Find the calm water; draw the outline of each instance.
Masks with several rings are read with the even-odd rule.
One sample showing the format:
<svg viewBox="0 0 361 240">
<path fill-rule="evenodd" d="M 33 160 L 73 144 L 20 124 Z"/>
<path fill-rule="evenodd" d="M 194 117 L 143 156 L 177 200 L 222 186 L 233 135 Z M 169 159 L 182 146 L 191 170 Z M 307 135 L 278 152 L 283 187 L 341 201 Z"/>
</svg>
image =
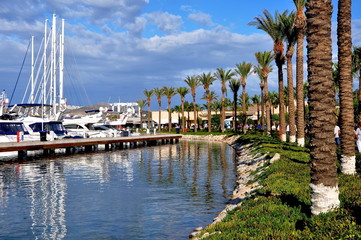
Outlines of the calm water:
<svg viewBox="0 0 361 240">
<path fill-rule="evenodd" d="M 232 149 L 226 145 L 218 143 L 182 141 L 178 144 L 173 144 L 124 150 L 67 156 L 60 156 L 23 163 L 0 164 L 0 239 L 188 239 L 188 235 L 194 228 L 211 223 L 213 217 L 223 209 L 226 201 L 231 195 L 235 182 L 234 154 Z"/>
</svg>

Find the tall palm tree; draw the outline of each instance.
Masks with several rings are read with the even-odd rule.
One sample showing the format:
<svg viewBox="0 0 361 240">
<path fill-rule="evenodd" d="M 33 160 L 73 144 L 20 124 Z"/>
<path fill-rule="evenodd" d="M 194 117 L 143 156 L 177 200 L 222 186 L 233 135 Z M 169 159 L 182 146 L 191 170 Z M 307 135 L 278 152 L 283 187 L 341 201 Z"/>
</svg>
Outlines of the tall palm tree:
<svg viewBox="0 0 361 240">
<path fill-rule="evenodd" d="M 182 124 L 183 133 L 185 130 L 185 126 L 186 128 L 185 123 L 184 112 L 184 108 L 185 96 L 189 93 L 189 89 L 185 87 L 178 87 L 176 90 L 179 95 L 180 95 L 181 99 L 181 105 L 182 119 L 181 126 Z"/>
<path fill-rule="evenodd" d="M 164 92 L 162 88 L 156 88 L 154 89 L 153 89 L 155 97 L 156 96 L 158 103 L 158 110 L 159 114 L 158 119 L 158 131 L 162 130 L 161 129 L 161 99 L 164 94 Z"/>
<path fill-rule="evenodd" d="M 191 127 L 190 126 L 190 111 L 194 110 L 193 105 L 194 104 L 192 104 L 187 101 L 185 101 L 184 104 L 184 109 L 187 113 L 186 129 L 187 128 Z M 185 128 L 184 131 L 186 131 Z"/>
<path fill-rule="evenodd" d="M 196 106 L 196 88 L 201 85 L 199 78 L 195 76 L 187 76 L 185 80 L 184 80 L 190 88 L 193 100 L 193 104 L 194 118 L 194 131 L 197 132 L 198 125 L 197 122 L 197 115 L 198 117 Z"/>
<path fill-rule="evenodd" d="M 260 123 L 260 105 L 261 101 L 260 100 L 260 96 L 256 94 L 251 98 L 251 99 L 254 105 L 255 103 L 257 110 L 257 125 L 261 124 Z"/>
<path fill-rule="evenodd" d="M 237 79 L 231 79 L 229 82 L 229 86 L 233 93 L 233 101 L 234 105 L 233 110 L 233 131 L 236 132 L 237 132 L 237 105 L 238 91 L 241 85 L 241 82 Z"/>
<path fill-rule="evenodd" d="M 273 71 L 271 63 L 274 59 L 275 55 L 270 52 L 264 51 L 266 52 L 256 52 L 255 55 L 258 65 L 256 68 L 256 72 L 259 74 L 262 74 L 262 78 L 264 86 L 264 98 L 266 109 L 266 113 L 267 131 L 270 132 L 271 126 L 271 122 L 270 111 L 269 113 L 270 108 L 268 96 L 268 74 Z"/>
<path fill-rule="evenodd" d="M 171 98 L 175 95 L 177 94 L 176 89 L 173 87 L 168 87 L 164 86 L 163 89 L 163 95 L 166 96 L 168 104 L 168 128 L 169 132 L 171 131 L 172 127 L 171 108 Z"/>
<path fill-rule="evenodd" d="M 351 0 L 338 1 L 337 33 L 338 43 L 339 76 L 340 90 L 339 94 L 340 100 L 340 114 L 341 122 L 340 126 L 341 132 L 341 171 L 345 174 L 356 174 L 356 165 L 354 145 L 354 114 L 353 105 L 352 82 L 353 81 L 352 74 L 352 48 L 351 25 Z"/>
<path fill-rule="evenodd" d="M 297 143 L 300 147 L 305 145 L 305 134 L 304 130 L 305 126 L 304 99 L 304 93 L 303 89 L 304 85 L 303 81 L 304 81 L 303 65 L 304 61 L 304 41 L 306 26 L 306 17 L 304 11 L 305 5 L 308 0 L 293 0 L 296 7 L 296 15 L 294 23 L 294 27 L 296 31 L 297 37 L 296 65 L 296 87 L 297 111 L 296 109 L 297 117 Z"/>
<path fill-rule="evenodd" d="M 264 129 L 265 119 L 264 120 L 265 114 L 265 95 L 264 90 L 265 84 L 263 78 L 263 74 L 262 69 L 259 65 L 254 67 L 254 74 L 255 72 L 258 76 L 260 80 L 260 84 L 261 94 L 261 118 L 259 118 L 261 126 L 261 129 Z"/>
<path fill-rule="evenodd" d="M 146 98 L 148 107 L 147 122 L 147 127 L 149 130 L 151 126 L 150 123 L 151 113 L 150 108 L 151 102 L 151 98 L 154 92 L 152 91 L 154 90 L 149 90 L 149 91 L 145 89 L 143 92 L 147 99 Z"/>
<path fill-rule="evenodd" d="M 211 117 L 212 105 L 213 101 L 217 99 L 218 97 L 214 91 L 207 91 L 209 92 L 205 92 L 202 98 L 202 99 L 207 101 L 207 105 L 208 119 L 208 132 L 212 131 L 211 130 Z"/>
<path fill-rule="evenodd" d="M 287 15 L 287 11 L 285 11 L 281 14 L 276 11 L 274 18 L 267 10 L 263 10 L 264 16 L 255 17 L 255 21 L 250 22 L 249 25 L 252 25 L 264 31 L 270 36 L 274 43 L 274 48 L 273 48 L 275 55 L 275 60 L 278 70 L 278 75 L 280 102 L 280 135 L 282 140 L 286 142 L 285 126 L 285 122 L 284 99 L 284 94 L 283 67 L 284 62 L 285 64 L 284 47 L 283 41 L 284 37 L 282 31 L 280 19 L 283 16 Z"/>
<path fill-rule="evenodd" d="M 252 65 L 251 63 L 247 63 L 243 61 L 241 64 L 236 64 L 236 70 L 235 70 L 240 77 L 242 88 L 242 102 L 243 120 L 243 131 L 245 134 L 246 130 L 246 126 L 245 128 L 247 118 L 246 113 L 246 80 L 248 76 L 252 73 Z"/>
<path fill-rule="evenodd" d="M 353 50 L 352 62 L 353 66 L 353 71 L 356 77 L 358 77 L 359 81 L 358 98 L 358 124 L 361 124 L 361 47 L 354 47 Z"/>
<path fill-rule="evenodd" d="M 209 96 L 210 91 L 210 87 L 216 79 L 216 78 L 211 75 L 211 73 L 206 73 L 208 74 L 202 73 L 199 77 L 199 79 L 205 90 L 205 96 Z M 211 132 L 211 106 L 209 105 L 212 103 L 208 100 L 211 98 L 207 98 L 207 103 L 208 117 L 207 115 L 208 123 L 208 132 Z"/>
<path fill-rule="evenodd" d="M 147 103 L 146 104 L 146 100 L 142 99 L 138 100 L 136 102 L 138 105 L 140 114 L 140 118 L 141 128 L 143 124 L 143 109 Z"/>
<path fill-rule="evenodd" d="M 225 70 L 221 68 L 217 68 L 217 70 L 215 74 L 216 78 L 221 81 L 222 88 L 221 89 L 222 94 L 221 101 L 222 104 L 221 109 L 221 122 L 220 120 L 221 126 L 221 131 L 224 132 L 225 130 L 224 126 L 225 118 L 225 102 L 224 104 L 225 99 L 225 95 L 227 91 L 226 84 L 235 74 L 231 69 L 227 70 Z"/>
<path fill-rule="evenodd" d="M 322 1 L 316 0 L 308 0 L 306 13 L 307 19 L 308 76 L 309 87 L 308 94 L 310 121 L 310 131 L 309 129 L 310 143 L 311 171 L 311 212 L 316 215 L 326 212 L 338 207 L 340 203 L 338 195 L 339 195 L 336 160 L 336 149 L 333 132 L 336 121 L 334 114 L 335 104 L 334 92 L 332 88 L 332 54 L 331 23 L 332 9 L 331 0 L 326 0 Z"/>
<path fill-rule="evenodd" d="M 281 29 L 287 43 L 286 60 L 287 58 L 287 75 L 288 97 L 288 103 L 289 119 L 290 141 L 292 143 L 296 142 L 296 134 L 295 111 L 294 98 L 293 75 L 293 68 L 292 59 L 294 52 L 294 47 L 296 43 L 297 39 L 297 35 L 294 26 L 295 17 L 295 13 L 292 12 L 288 15 L 280 15 Z"/>
</svg>

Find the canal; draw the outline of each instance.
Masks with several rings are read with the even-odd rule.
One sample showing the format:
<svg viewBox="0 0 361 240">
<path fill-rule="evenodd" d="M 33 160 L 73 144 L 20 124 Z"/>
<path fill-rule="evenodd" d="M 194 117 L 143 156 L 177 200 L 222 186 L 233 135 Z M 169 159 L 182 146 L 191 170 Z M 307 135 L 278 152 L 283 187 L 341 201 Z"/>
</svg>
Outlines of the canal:
<svg viewBox="0 0 361 240">
<path fill-rule="evenodd" d="M 187 239 L 189 234 L 194 228 L 207 225 L 225 207 L 225 203 L 231 195 L 235 185 L 236 175 L 234 162 L 235 156 L 233 149 L 225 144 L 215 142 L 181 141 L 179 143 L 119 150 L 110 152 L 84 153 L 73 155 L 60 155 L 47 158 L 34 158 L 25 162 L 0 163 L 0 239 L 159 239 Z"/>
</svg>

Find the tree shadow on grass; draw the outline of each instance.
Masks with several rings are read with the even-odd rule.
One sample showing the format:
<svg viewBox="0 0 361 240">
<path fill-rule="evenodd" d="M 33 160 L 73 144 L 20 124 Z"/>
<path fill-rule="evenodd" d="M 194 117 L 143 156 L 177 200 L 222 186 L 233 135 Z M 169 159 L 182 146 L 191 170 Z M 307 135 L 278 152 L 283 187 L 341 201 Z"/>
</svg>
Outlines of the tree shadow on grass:
<svg viewBox="0 0 361 240">
<path fill-rule="evenodd" d="M 311 217 L 311 210 L 310 205 L 306 204 L 303 202 L 299 201 L 299 199 L 293 195 L 289 194 L 283 194 L 278 197 L 281 199 L 282 203 L 287 205 L 291 207 L 301 207 L 301 212 L 306 215 L 304 216 Z M 300 220 L 296 222 L 296 228 L 299 230 L 303 230 L 305 226 L 305 222 L 304 220 Z"/>
</svg>

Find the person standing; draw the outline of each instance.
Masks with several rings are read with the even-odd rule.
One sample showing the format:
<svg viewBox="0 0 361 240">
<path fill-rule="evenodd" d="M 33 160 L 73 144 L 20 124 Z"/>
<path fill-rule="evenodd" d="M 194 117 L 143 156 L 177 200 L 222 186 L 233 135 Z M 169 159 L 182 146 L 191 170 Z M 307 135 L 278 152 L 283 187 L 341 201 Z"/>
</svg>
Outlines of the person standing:
<svg viewBox="0 0 361 240">
<path fill-rule="evenodd" d="M 355 135 L 357 140 L 356 141 L 357 147 L 359 152 L 361 152 L 361 124 L 359 124 L 357 130 L 356 128 Z"/>
<path fill-rule="evenodd" d="M 339 135 L 340 137 L 340 128 L 337 124 L 334 129 L 335 142 L 337 146 L 340 146 L 341 144 L 340 139 Z"/>
</svg>

